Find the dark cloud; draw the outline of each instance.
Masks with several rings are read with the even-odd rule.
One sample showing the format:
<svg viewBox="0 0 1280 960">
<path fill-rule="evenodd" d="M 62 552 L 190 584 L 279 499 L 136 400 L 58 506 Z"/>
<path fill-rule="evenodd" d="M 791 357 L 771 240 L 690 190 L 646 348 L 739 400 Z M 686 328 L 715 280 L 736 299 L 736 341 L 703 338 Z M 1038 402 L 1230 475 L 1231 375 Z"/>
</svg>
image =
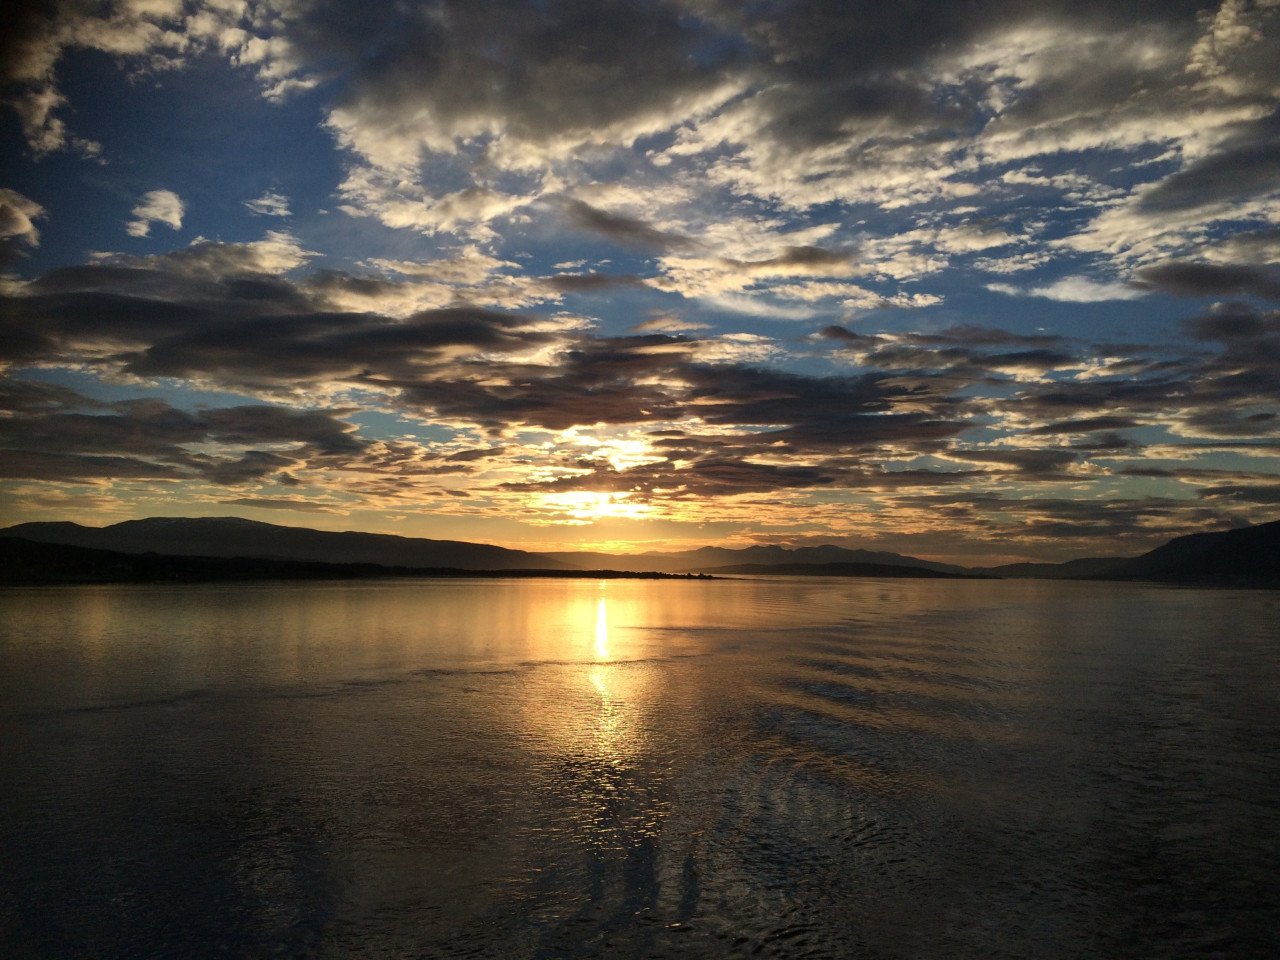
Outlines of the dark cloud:
<svg viewBox="0 0 1280 960">
<path fill-rule="evenodd" d="M 56 25 L 55 15 L 60 4 L 49 0 L 14 0 L 6 4 L 4 29 L 0 31 L 0 76 L 7 84 L 17 80 L 30 79 L 39 58 L 39 49 Z"/>
<path fill-rule="evenodd" d="M 558 293 L 574 294 L 606 291 L 628 286 L 638 286 L 642 283 L 638 277 L 630 275 L 615 275 L 595 273 L 585 274 L 561 274 L 544 278 L 541 282 L 547 287 Z"/>
<path fill-rule="evenodd" d="M 1226 259 L 1237 260 L 1248 264 L 1273 263 L 1280 258 L 1280 226 L 1261 229 L 1239 231 L 1211 245 L 1223 254 Z"/>
<path fill-rule="evenodd" d="M 989 464 L 1027 475 L 1042 476 L 1062 473 L 1067 467 L 1079 462 L 1078 451 L 1058 448 L 1030 448 L 1026 449 L 999 449 L 953 450 L 948 452 L 947 457 L 973 462 Z"/>
<path fill-rule="evenodd" d="M 375 302 L 396 297 L 404 291 L 405 283 L 374 275 L 357 275 L 335 270 L 321 270 L 314 273 L 305 279 L 305 291 L 319 298 L 321 303 L 328 301 L 335 296 L 352 295 Z M 290 285 L 284 285 L 292 292 L 294 288 Z"/>
<path fill-rule="evenodd" d="M 1274 436 L 1276 422 L 1270 414 L 1280 403 L 1280 321 L 1275 313 L 1262 313 L 1244 304 L 1225 304 L 1186 322 L 1187 331 L 1198 339 L 1221 344 L 1219 351 L 1163 361 L 1137 358 L 1102 369 L 1102 376 L 1038 384 L 1019 389 L 1009 400 L 992 405 L 1020 416 L 1053 422 L 1115 417 L 1170 427 L 1183 435 L 1245 438 Z M 1034 432 L 1050 432 L 1036 427 Z"/>
<path fill-rule="evenodd" d="M 968 425 L 964 419 L 945 416 L 960 413 L 958 404 L 946 396 L 870 374 L 856 377 L 817 377 L 738 365 L 707 366 L 680 359 L 668 369 L 672 385 L 664 389 L 665 399 L 659 421 L 695 416 L 713 427 L 743 428 L 751 432 L 726 436 L 695 437 L 688 434 L 658 442 L 673 449 L 690 448 L 785 453 L 873 449 L 885 444 L 926 444 L 961 434 Z M 653 409 L 653 404 L 640 403 L 641 411 Z M 667 363 L 680 355 L 670 354 Z"/>
<path fill-rule="evenodd" d="M 368 375 L 396 378 L 412 377 L 434 362 L 461 352 L 520 349 L 552 341 L 553 334 L 535 327 L 527 317 L 469 307 L 445 308 L 420 312 L 403 320 L 371 314 L 288 311 L 285 302 L 298 305 L 298 298 L 279 298 L 272 309 L 262 313 L 258 301 L 155 299 L 112 292 L 68 292 L 56 294 L 0 298 L 1 358 L 29 364 L 77 356 L 144 377 L 214 377 L 225 383 L 258 389 L 320 381 L 358 380 Z"/>
<path fill-rule="evenodd" d="M 1026 432 L 1032 435 L 1082 434 L 1097 431 L 1124 429 L 1139 426 L 1139 423 L 1131 418 L 1112 416 L 1099 416 L 1095 417 L 1073 420 L 1058 421 L 1030 428 Z"/>
<path fill-rule="evenodd" d="M 838 474 L 816 467 L 776 465 L 722 457 L 709 457 L 678 469 L 669 465 L 648 466 L 619 473 L 603 468 L 581 476 L 572 476 L 544 482 L 522 482 L 503 484 L 501 489 L 526 492 L 556 492 L 586 490 L 596 492 L 633 492 L 648 493 L 662 488 L 675 498 L 692 498 L 730 496 L 779 490 L 795 490 L 831 485 L 837 481 Z"/>
<path fill-rule="evenodd" d="M 554 431 L 598 425 L 667 427 L 651 438 L 656 461 L 624 471 L 581 451 L 556 463 L 577 474 L 529 489 L 614 489 L 671 497 L 755 494 L 771 490 L 858 489 L 884 494 L 934 486 L 985 485 L 998 475 L 1024 482 L 1083 482 L 1116 472 L 1075 469 L 1095 457 L 1122 468 L 1139 447 L 1117 431 L 1152 423 L 1195 437 L 1243 442 L 1276 436 L 1280 359 L 1275 315 L 1237 306 L 1221 307 L 1188 323 L 1189 333 L 1214 347 L 1179 358 L 1138 346 L 1078 344 L 1061 337 L 971 326 L 907 333 L 860 333 L 830 325 L 817 334 L 837 358 L 858 364 L 851 374 L 821 375 L 704 359 L 708 342 L 667 332 L 607 337 L 556 318 L 460 306 L 397 316 L 315 310 L 317 290 L 337 284 L 375 299 L 390 281 L 332 273 L 293 280 L 237 267 L 228 275 L 161 258 L 140 264 L 106 264 L 50 274 L 0 302 L 6 347 L 19 363 L 80 363 L 109 376 L 172 377 L 270 397 L 337 388 L 376 390 L 381 403 L 420 418 L 470 426 L 497 438 L 531 428 Z M 223 485 L 300 484 L 310 470 L 337 466 L 364 480 L 408 484 L 366 488 L 370 495 L 397 497 L 420 493 L 414 478 L 478 472 L 510 451 L 482 445 L 430 455 L 417 443 L 364 440 L 345 419 L 352 410 L 305 410 L 256 403 L 191 411 L 155 401 L 96 402 L 34 380 L 9 379 L 0 397 L 19 416 L 0 419 L 0 442 L 14 467 L 52 480 L 113 476 L 198 479 Z M 774 269 L 825 269 L 848 261 L 848 253 L 794 246 L 767 261 Z M 1070 447 L 1023 441 L 1020 436 L 1077 436 Z M 200 251 L 201 263 L 244 262 Z M 586 275 L 586 287 L 615 282 Z M 1058 375 L 1089 368 L 1089 376 Z"/>
<path fill-rule="evenodd" d="M 853 344 L 868 342 L 874 342 L 874 338 L 860 334 L 838 325 L 830 325 L 819 331 L 816 336 L 820 338 L 838 341 L 842 343 Z"/>
<path fill-rule="evenodd" d="M 566 139 L 593 142 L 603 129 L 645 130 L 652 116 L 666 114 L 676 102 L 698 100 L 720 85 L 734 58 L 733 47 L 717 48 L 703 23 L 670 3 L 631 3 L 620 0 L 561 0 L 554 2 L 479 0 L 440 3 L 433 11 L 405 17 L 402 4 L 380 0 L 365 4 L 358 19 L 341 0 L 310 0 L 291 9 L 285 23 L 291 39 L 305 59 L 331 64 L 348 79 L 339 107 L 359 128 L 356 139 L 416 137 L 426 140 L 502 132 L 516 140 L 539 144 Z M 430 116 L 416 129 L 404 118 Z"/>
<path fill-rule="evenodd" d="M 1244 200 L 1276 190 L 1280 185 L 1280 111 L 1255 124 L 1245 125 L 1217 151 L 1185 167 L 1143 193 L 1140 203 L 1142 209 L 1155 212 L 1170 212 Z"/>
<path fill-rule="evenodd" d="M 0 447 L 6 476 L 71 481 L 95 478 L 126 478 L 205 479 L 215 483 L 232 485 L 262 479 L 312 463 L 341 463 L 358 457 L 367 445 L 337 413 L 253 405 L 186 411 L 159 400 L 145 399 L 107 403 L 90 400 L 69 389 L 12 379 L 0 395 L 4 412 L 24 414 L 0 416 Z M 274 449 L 246 449 L 266 445 Z"/>
<path fill-rule="evenodd" d="M 479 448 L 457 451 L 448 455 L 444 459 L 450 462 L 467 462 L 497 457 L 502 455 L 506 449 L 502 447 L 493 447 L 491 448 Z"/>
<path fill-rule="evenodd" d="M 55 482 L 79 482 L 108 479 L 190 479 L 192 474 L 168 464 L 151 462 L 137 457 L 69 454 L 17 449 L 5 449 L 0 461 L 0 477 L 7 479 L 27 479 Z"/>
<path fill-rule="evenodd" d="M 1280 337 L 1280 312 L 1262 313 L 1245 304 L 1227 304 L 1215 308 L 1208 313 L 1186 321 L 1185 326 L 1189 333 L 1198 339 L 1221 342 L 1227 344 L 1251 344 L 1265 343 L 1276 337 Z"/>
<path fill-rule="evenodd" d="M 1176 262 L 1146 268 L 1138 272 L 1139 282 L 1145 287 L 1189 297 L 1230 296 L 1252 296 L 1264 299 L 1280 300 L 1280 275 L 1274 270 L 1261 267 L 1234 265 L 1223 265 L 1189 262 Z"/>
<path fill-rule="evenodd" d="M 227 505 L 248 507 L 258 509 L 273 509 L 325 513 L 333 513 L 337 512 L 333 507 L 309 500 L 285 498 L 255 497 L 238 497 L 219 501 Z"/>
<path fill-rule="evenodd" d="M 699 245 L 687 237 L 658 229 L 641 220 L 604 211 L 580 200 L 567 198 L 561 201 L 565 213 L 572 223 L 609 239 L 621 245 L 652 253 L 663 253 L 695 249 Z"/>
<path fill-rule="evenodd" d="M 1142 445 L 1135 440 L 1113 431 L 1103 431 L 1091 434 L 1076 441 L 1071 444 L 1071 449 L 1090 456 L 1099 456 L 1104 457 L 1108 455 L 1135 454 L 1142 449 Z"/>
<path fill-rule="evenodd" d="M 1200 490 L 1200 496 L 1205 499 L 1229 501 L 1272 506 L 1280 505 L 1280 483 L 1272 481 L 1267 483 L 1241 484 L 1223 484 L 1205 487 Z"/>
<path fill-rule="evenodd" d="M 1247 408 L 1242 410 L 1224 409 L 1213 409 L 1196 411 L 1185 417 L 1183 423 L 1185 429 L 1202 436 L 1249 438 L 1264 436 L 1280 436 L 1280 416 L 1273 409 L 1253 410 Z"/>
<path fill-rule="evenodd" d="M 1165 497 L 1078 499 L 1038 497 L 1002 497 L 994 493 L 956 492 L 901 494 L 891 501 L 899 509 L 918 511 L 966 529 L 973 540 L 993 545 L 1013 540 L 1028 544 L 1058 544 L 1065 558 L 1087 554 L 1106 556 L 1131 554 L 1150 548 L 1170 538 L 1198 529 L 1216 529 L 1238 522 L 1232 514 L 1210 503 Z"/>
<path fill-rule="evenodd" d="M 856 255 L 856 251 L 844 250 L 831 250 L 809 245 L 796 246 L 786 246 L 780 255 L 760 260 L 746 260 L 722 259 L 718 261 L 722 268 L 750 275 L 841 275 L 847 272 Z"/>
<path fill-rule="evenodd" d="M 84 358 L 91 344 L 106 345 L 150 342 L 168 331 L 196 329 L 216 323 L 217 315 L 203 306 L 173 301 L 155 300 L 112 293 L 66 293 L 46 296 L 0 297 L 0 360 L 19 363 L 33 363 Z"/>
<path fill-rule="evenodd" d="M 267 442 L 287 442 L 304 444 L 318 454 L 344 455 L 362 450 L 365 444 L 356 437 L 354 428 L 338 418 L 356 412 L 352 409 L 322 412 L 256 405 L 239 406 L 198 410 L 197 420 L 207 427 L 209 439 L 222 444 L 247 444 Z"/>
<path fill-rule="evenodd" d="M 1148 130 L 1173 115 L 1214 106 L 1220 94 L 1187 81 L 1189 51 L 1204 28 L 1203 3 L 1085 2 L 990 0 L 948 4 L 922 0 L 893 4 L 823 0 L 760 4 L 700 3 L 698 9 L 751 44 L 756 87 L 752 97 L 728 107 L 746 164 L 734 168 L 745 188 L 762 197 L 782 196 L 800 207 L 850 197 L 896 206 L 906 196 L 945 195 L 950 160 L 964 152 L 963 136 L 979 132 L 978 154 L 987 164 L 1058 152 L 1064 143 L 1108 148 L 1125 128 Z M 977 58 L 1022 41 L 1029 47 L 1008 54 L 1029 56 L 1035 79 L 1017 75 L 1007 62 L 986 64 Z M 1231 75 L 1263 102 L 1271 96 L 1266 69 L 1253 72 L 1233 61 Z M 1054 33 L 1061 35 L 1037 49 L 1036 38 Z M 1027 215 L 1039 215 L 1034 204 L 1027 204 Z"/>
<path fill-rule="evenodd" d="M 913 371 L 945 371 L 952 376 L 978 381 L 995 376 L 1006 376 L 1029 371 L 1040 373 L 1081 362 L 1079 353 L 1070 351 L 1064 338 L 1047 335 L 1021 335 L 997 329 L 973 326 L 958 326 L 937 332 L 919 333 L 861 335 L 838 326 L 831 326 L 821 330 L 818 337 L 837 342 L 863 365 L 890 370 Z M 997 349 L 1013 346 L 1023 349 Z"/>
<path fill-rule="evenodd" d="M 91 399 L 69 388 L 54 384 L 30 380 L 9 378 L 0 380 L 0 413 L 10 416 L 25 416 L 50 412 L 104 408 L 106 404 Z"/>
<path fill-rule="evenodd" d="M 296 459 L 267 451 L 250 451 L 237 458 L 208 458 L 200 456 L 195 459 L 201 465 L 201 472 L 205 479 L 217 484 L 231 486 L 243 484 L 263 479 L 281 471 L 299 466 L 301 462 Z"/>
<path fill-rule="evenodd" d="M 676 338 L 652 335 L 599 340 L 586 338 L 565 341 L 552 366 L 495 361 L 473 371 L 462 369 L 447 379 L 426 378 L 396 382 L 405 403 L 446 418 L 467 418 L 495 430 L 522 423 L 554 430 L 599 423 L 629 423 L 675 419 L 683 408 L 676 389 L 665 381 L 691 357 L 692 344 Z"/>
</svg>

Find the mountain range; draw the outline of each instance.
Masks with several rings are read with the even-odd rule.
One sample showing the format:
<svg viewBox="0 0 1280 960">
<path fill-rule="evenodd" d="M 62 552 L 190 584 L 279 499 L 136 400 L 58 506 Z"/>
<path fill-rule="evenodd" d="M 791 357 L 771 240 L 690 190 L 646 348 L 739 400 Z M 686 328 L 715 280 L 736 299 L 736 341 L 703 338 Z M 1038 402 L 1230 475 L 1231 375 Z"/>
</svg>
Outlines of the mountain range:
<svg viewBox="0 0 1280 960">
<path fill-rule="evenodd" d="M 704 547 L 680 552 L 621 555 L 586 552 L 536 553 L 468 542 L 289 527 L 232 517 L 206 518 L 148 518 L 94 528 L 70 522 L 28 522 L 0 530 L 0 538 L 126 555 L 151 555 L 183 559 L 188 570 L 206 570 L 194 558 L 217 558 L 239 561 L 244 577 L 360 576 L 433 570 L 442 575 L 476 572 L 556 571 L 563 575 L 599 571 L 727 575 L 789 575 L 1147 580 L 1177 583 L 1280 588 L 1280 521 L 1225 531 L 1184 535 L 1140 556 L 1089 558 L 1054 564 L 1023 563 L 980 568 L 966 568 L 887 552 L 850 549 L 829 545 L 791 549 L 774 545 L 739 548 Z M 31 565 L 90 562 L 84 557 L 56 560 L 52 554 L 10 544 L 5 551 L 10 563 Z M 96 559 L 102 569 L 124 569 L 119 560 Z M 327 573 L 313 568 L 289 567 L 289 563 L 334 565 Z M 213 578 L 224 579 L 233 568 L 219 566 Z"/>
<path fill-rule="evenodd" d="M 534 568 L 563 569 L 569 566 L 539 554 L 471 542 L 414 538 L 357 532 L 333 532 L 271 524 L 234 517 L 208 517 L 204 518 L 154 518 L 126 521 L 103 527 L 90 527 L 71 522 L 43 522 L 25 523 L 0 530 L 0 536 L 15 537 L 41 542 L 135 554 L 152 553 L 167 555 L 286 560 L 344 564 L 364 563 L 407 568 L 455 568 L 485 571 Z"/>
<path fill-rule="evenodd" d="M 556 552 L 545 554 L 550 559 L 575 567 L 589 567 L 670 572 L 727 572 L 726 567 L 746 565 L 767 565 L 875 564 L 883 566 L 906 567 L 943 573 L 964 574 L 969 572 L 962 567 L 888 552 L 849 549 L 831 545 L 791 548 L 774 545 L 762 545 L 742 548 L 703 547 L 692 550 L 666 553 L 654 552 L 624 555 L 583 552 Z"/>
</svg>

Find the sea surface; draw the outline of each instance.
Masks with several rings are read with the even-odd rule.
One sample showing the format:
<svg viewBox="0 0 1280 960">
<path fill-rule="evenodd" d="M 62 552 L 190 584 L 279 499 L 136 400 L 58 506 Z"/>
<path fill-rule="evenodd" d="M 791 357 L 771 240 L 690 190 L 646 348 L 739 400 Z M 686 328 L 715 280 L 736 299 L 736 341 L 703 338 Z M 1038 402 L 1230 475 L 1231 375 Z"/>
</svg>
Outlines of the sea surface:
<svg viewBox="0 0 1280 960">
<path fill-rule="evenodd" d="M 1268 958 L 1280 955 L 1280 593 L 1089 583 L 792 579 L 712 581 L 472 580 L 238 585 L 94 586 L 0 590 L 0 956 L 7 958 L 829 957 L 850 958 Z"/>
</svg>

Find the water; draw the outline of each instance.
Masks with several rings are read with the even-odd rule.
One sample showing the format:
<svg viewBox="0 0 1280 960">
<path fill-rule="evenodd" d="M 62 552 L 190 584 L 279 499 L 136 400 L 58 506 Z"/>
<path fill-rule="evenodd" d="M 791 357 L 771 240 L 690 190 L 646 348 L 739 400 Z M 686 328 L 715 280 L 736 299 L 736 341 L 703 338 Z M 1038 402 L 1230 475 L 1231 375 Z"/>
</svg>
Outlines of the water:
<svg viewBox="0 0 1280 960">
<path fill-rule="evenodd" d="M 1272 957 L 1280 946 L 1280 595 L 1072 583 L 782 580 L 705 582 L 465 581 L 25 589 L 0 592 L 0 952 L 7 958 L 245 957 Z"/>
</svg>

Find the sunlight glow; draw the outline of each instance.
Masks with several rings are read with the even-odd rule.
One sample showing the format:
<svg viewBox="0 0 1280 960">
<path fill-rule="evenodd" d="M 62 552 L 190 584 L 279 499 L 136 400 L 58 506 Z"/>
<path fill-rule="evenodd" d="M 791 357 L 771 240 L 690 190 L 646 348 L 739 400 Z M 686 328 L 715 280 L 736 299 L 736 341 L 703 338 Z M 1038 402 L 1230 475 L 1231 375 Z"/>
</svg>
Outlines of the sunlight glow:
<svg viewBox="0 0 1280 960">
<path fill-rule="evenodd" d="M 653 511 L 648 504 L 632 502 L 628 492 L 575 491 L 550 493 L 541 497 L 541 506 L 562 516 L 561 523 L 584 524 L 605 518 L 643 519 Z"/>
</svg>

